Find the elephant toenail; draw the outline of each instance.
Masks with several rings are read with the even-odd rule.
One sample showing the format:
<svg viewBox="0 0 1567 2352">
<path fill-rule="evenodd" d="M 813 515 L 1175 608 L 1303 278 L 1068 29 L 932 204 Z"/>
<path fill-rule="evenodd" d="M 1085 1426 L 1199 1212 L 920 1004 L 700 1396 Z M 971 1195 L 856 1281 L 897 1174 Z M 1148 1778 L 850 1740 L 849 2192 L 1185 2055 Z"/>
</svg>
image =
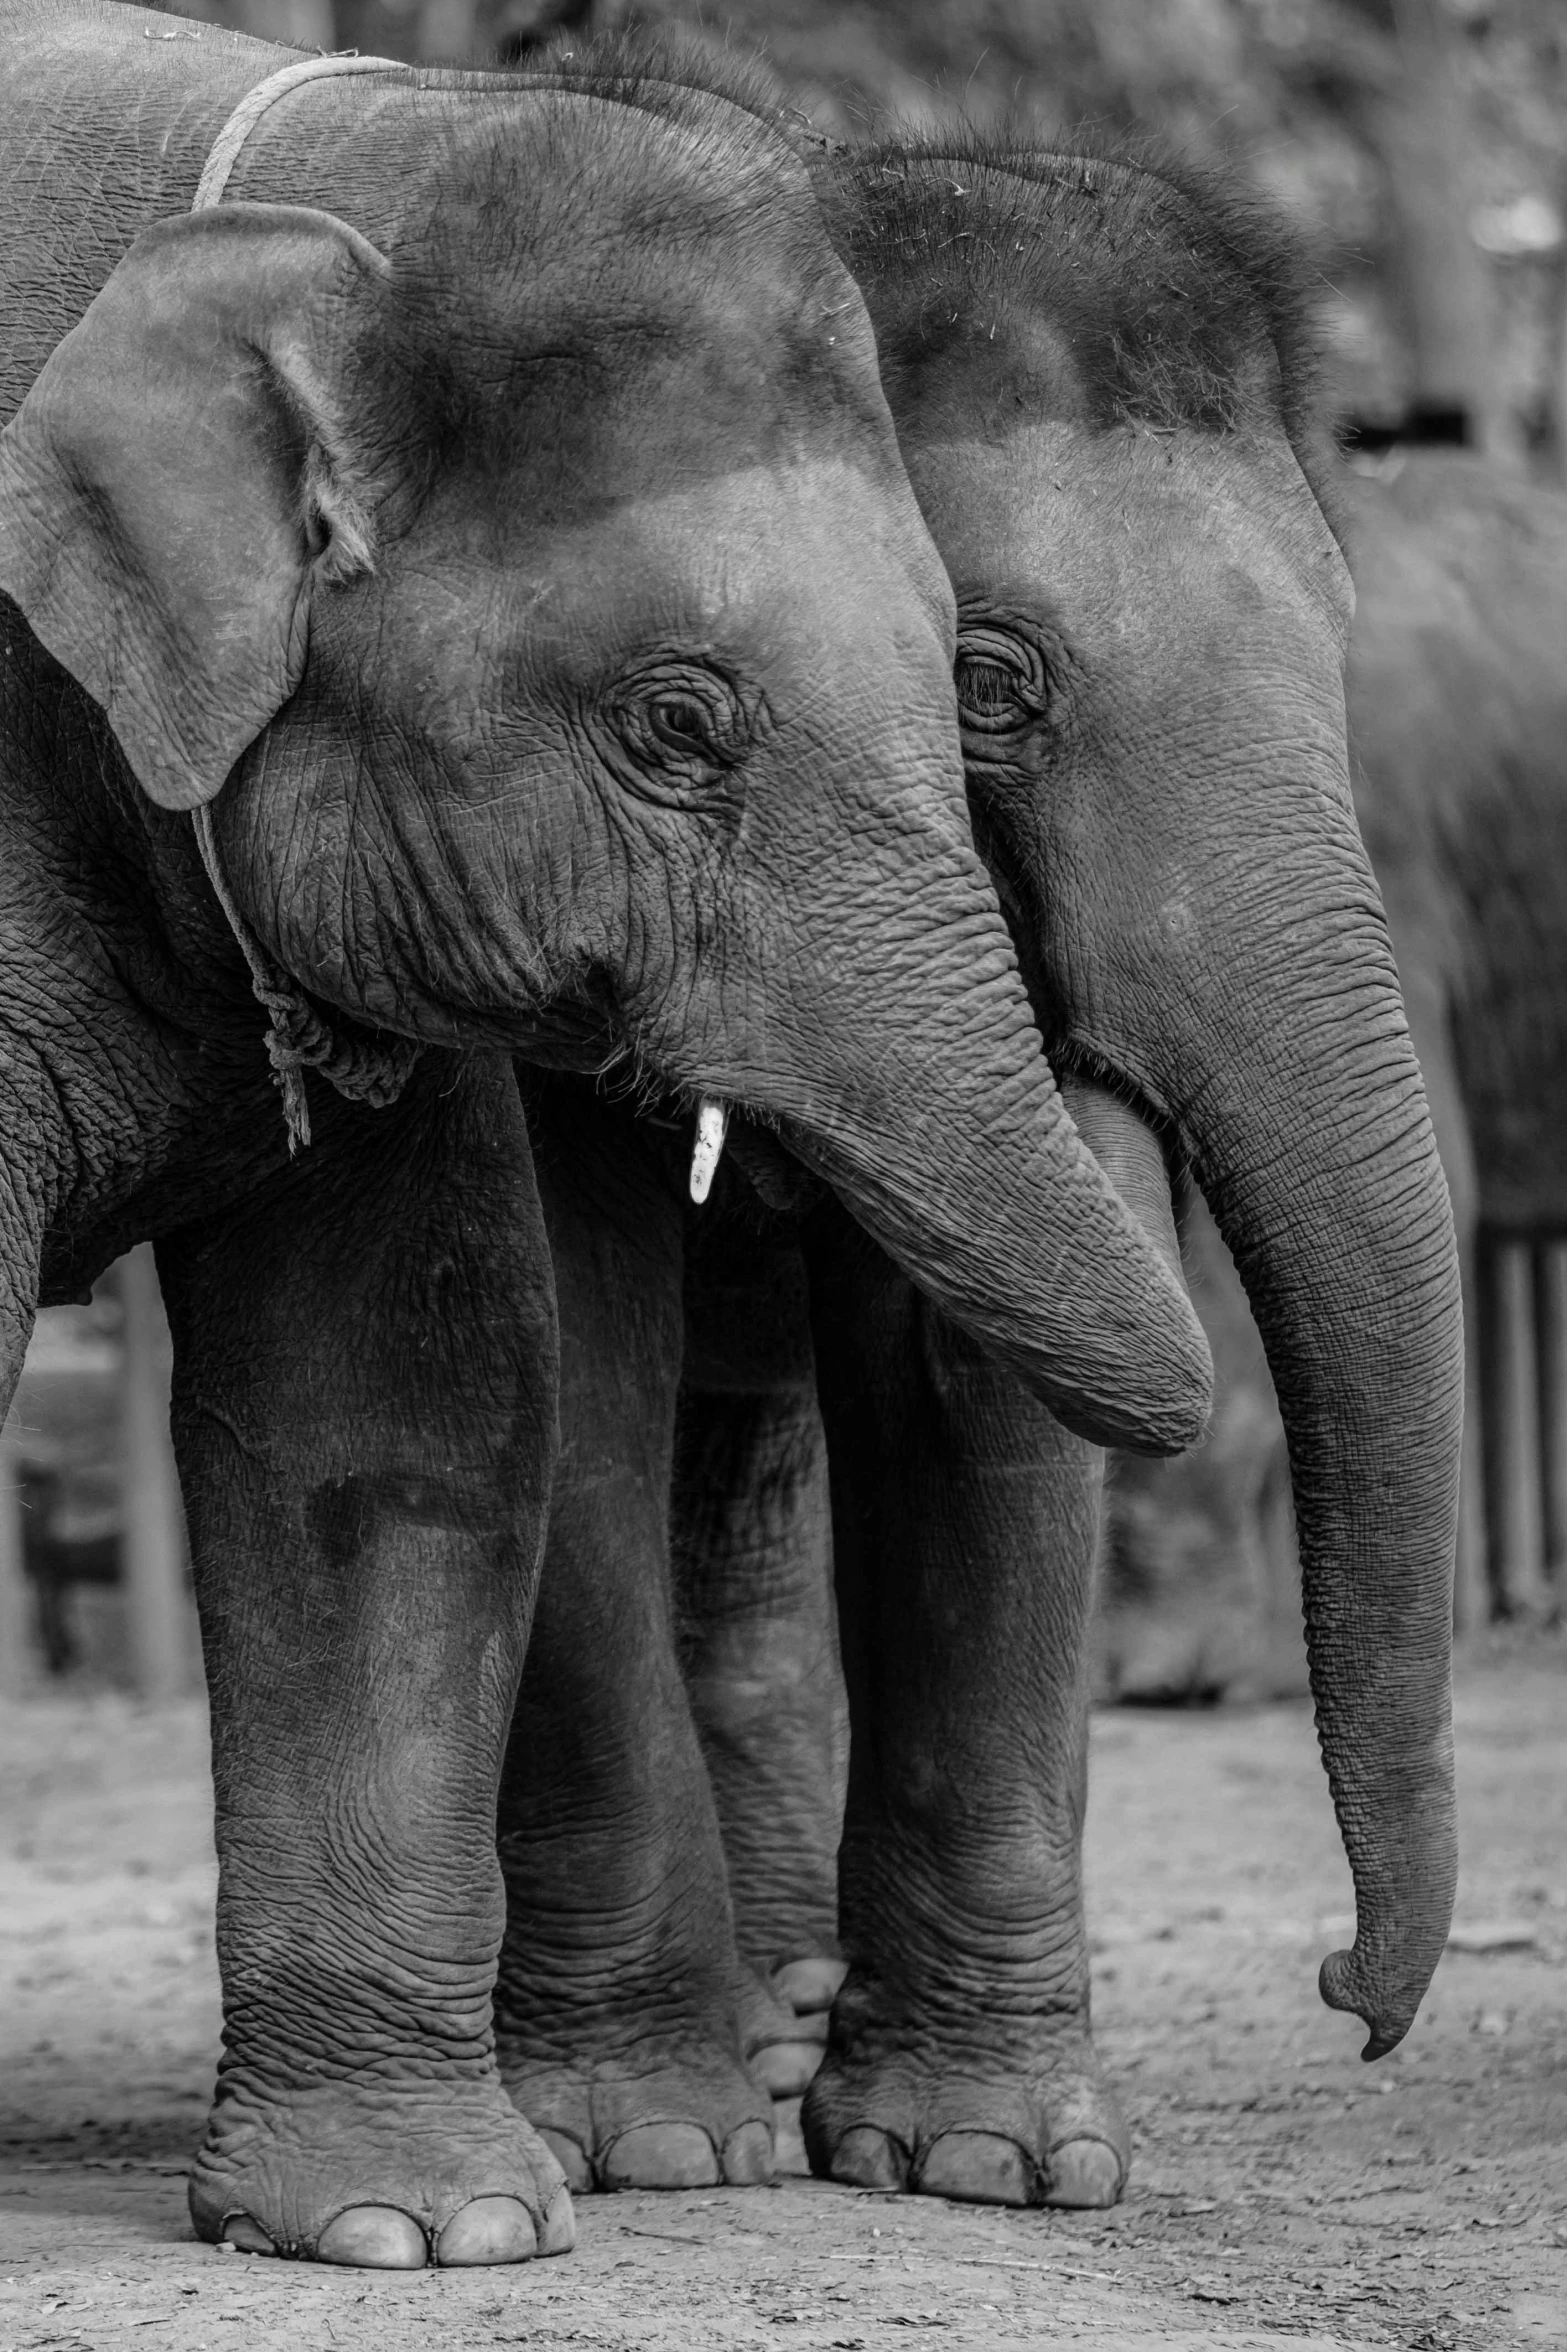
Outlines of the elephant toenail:
<svg viewBox="0 0 1567 2352">
<path fill-rule="evenodd" d="M 446 2223 L 435 2243 L 435 2260 L 444 2267 L 502 2264 L 530 2259 L 537 2253 L 538 2237 L 532 2218 L 522 2201 L 510 2196 L 490 2195 L 471 2200 Z"/>
<path fill-rule="evenodd" d="M 723 2177 L 714 2145 L 699 2123 L 635 2123 L 605 2150 L 599 2168 L 606 2189 L 716 2189 Z"/>
<path fill-rule="evenodd" d="M 316 2246 L 316 2260 L 338 2265 L 409 2270 L 423 2268 L 429 2258 L 425 2232 L 410 2216 L 395 2208 L 380 2206 L 348 2207 L 335 2217 L 321 2233 Z"/>
<path fill-rule="evenodd" d="M 1039 2170 L 1018 2143 L 1003 2135 L 975 2129 L 956 2129 L 940 2134 L 923 2153 L 913 2185 L 922 2193 L 958 2200 L 1024 2207 L 1038 2202 Z"/>
<path fill-rule="evenodd" d="M 768 2125 L 758 2120 L 739 2125 L 728 2137 L 723 2146 L 722 2169 L 724 2181 L 731 2185 L 761 2185 L 771 2182 L 774 2172 L 773 2133 Z"/>
<path fill-rule="evenodd" d="M 795 2097 L 802 2094 L 818 2070 L 824 2055 L 824 2047 L 813 2040 L 789 2040 L 766 2044 L 754 2053 L 750 2062 L 752 2071 L 773 2099 Z"/>
<path fill-rule="evenodd" d="M 873 2126 L 855 2126 L 844 2133 L 834 2148 L 829 2169 L 831 2178 L 850 2185 L 879 2190 L 903 2190 L 908 2184 L 909 2154 L 895 2137 Z"/>
<path fill-rule="evenodd" d="M 590 2193 L 594 2185 L 592 2167 L 585 2151 L 575 2138 L 561 2130 L 546 2126 L 539 2126 L 539 2135 L 559 2164 L 570 2189 L 577 2193 Z"/>
<path fill-rule="evenodd" d="M 847 1972 L 847 1963 L 838 1959 L 823 1957 L 808 1957 L 785 1963 L 773 1972 L 772 1987 L 799 2014 L 809 2014 L 829 2009 Z"/>
<path fill-rule="evenodd" d="M 1127 2172 L 1119 2153 L 1109 2143 L 1099 2139 L 1078 2138 L 1051 2149 L 1047 2161 L 1049 2182 L 1044 2202 L 1049 2206 L 1085 2209 L 1111 2208 L 1119 2199 Z"/>
<path fill-rule="evenodd" d="M 563 2186 L 556 2193 L 547 2211 L 538 2249 L 540 2257 L 556 2256 L 572 2252 L 576 2241 L 574 2210 L 570 2188 Z"/>
<path fill-rule="evenodd" d="M 271 2256 L 276 2251 L 274 2242 L 268 2233 L 246 2213 L 238 2213 L 225 2217 L 220 2234 L 220 2243 L 248 2253 Z"/>
</svg>

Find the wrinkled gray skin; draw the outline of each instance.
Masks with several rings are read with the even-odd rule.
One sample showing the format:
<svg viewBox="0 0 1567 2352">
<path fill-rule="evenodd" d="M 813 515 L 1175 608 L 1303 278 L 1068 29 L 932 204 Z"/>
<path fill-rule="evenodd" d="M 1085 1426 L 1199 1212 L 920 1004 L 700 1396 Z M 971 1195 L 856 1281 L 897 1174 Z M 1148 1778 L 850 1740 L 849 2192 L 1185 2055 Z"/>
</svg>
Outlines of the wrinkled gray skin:
<svg viewBox="0 0 1567 2352">
<path fill-rule="evenodd" d="M 1477 1227 L 1553 1236 L 1567 1227 L 1567 969 L 1561 889 L 1567 865 L 1567 497 L 1456 452 L 1404 450 L 1344 484 L 1358 600 L 1346 681 L 1357 812 L 1382 890 L 1464 1261 L 1471 1347 L 1478 1336 L 1473 1259 Z M 1199 1225 L 1192 1237 L 1201 1273 L 1192 1290 L 1215 1350 L 1217 1385 L 1214 1442 L 1166 1467 L 1125 1460 L 1115 1471 L 1103 1660 L 1108 1688 L 1134 1698 L 1215 1697 L 1286 1685 L 1299 1648 L 1280 1638 L 1297 1586 L 1292 1542 L 1268 1503 L 1280 1431 L 1254 1330 L 1222 1252 Z M 1484 1531 L 1477 1463 L 1471 1464 L 1465 1531 L 1483 1590 Z M 1471 1413 L 1465 1444 L 1479 1448 L 1479 1413 Z"/>
<path fill-rule="evenodd" d="M 1450 1218 L 1380 907 L 1351 808 L 1341 687 L 1349 577 L 1278 408 L 1289 322 L 1271 317 L 1213 216 L 1144 174 L 1088 159 L 1038 160 L 1036 186 L 974 160 L 837 162 L 828 218 L 868 297 L 904 459 L 956 589 L 968 788 L 1046 1036 L 1077 1080 L 1077 1117 L 1123 1191 L 1172 1250 L 1166 1145 L 1193 1168 L 1248 1285 L 1288 1425 L 1319 1731 L 1357 1891 L 1356 1945 L 1324 1963 L 1324 1997 L 1365 2017 L 1376 2057 L 1406 2032 L 1447 1934 L 1454 1868 L 1448 1672 L 1461 1372 L 1457 1269 Z M 848 1969 L 804 2115 L 813 2166 L 843 2180 L 1012 2202 L 1111 2203 L 1126 2176 L 1128 2135 L 1091 2045 L 1080 1880 L 1088 1610 L 1101 1464 L 936 1312 L 831 1203 L 771 1227 L 740 1181 L 683 1249 L 685 1378 L 675 1419 L 683 1237 L 654 1141 L 614 1140 L 614 1179 L 566 1198 L 551 1173 L 570 1117 L 548 1098 L 532 1112 L 563 1305 L 569 1450 L 554 1495 L 547 1569 L 500 1818 L 513 1914 L 500 1976 L 503 2063 L 578 2181 L 716 2179 L 749 2101 L 724 2052 L 749 2035 L 771 2089 L 810 2062 L 796 2030 L 735 1989 L 726 1910 L 743 1959 L 795 1990 L 836 1926 Z M 821 1583 L 819 1409 L 830 1462 L 837 1599 L 853 1736 L 834 1906 L 829 1627 Z M 784 1199 L 788 1182 L 742 1134 L 735 1143 L 762 1198 Z M 571 1789 L 547 1771 L 556 1725 L 569 1715 L 578 1745 Z M 664 1581 L 664 1481 L 674 1469 L 678 1592 Z M 575 2000 L 581 2022 L 569 2062 L 554 2019 Z M 673 1675 L 678 1611 L 692 1706 Z"/>
<path fill-rule="evenodd" d="M 618 94 L 592 81 L 341 78 L 274 108 L 241 158 L 224 212 L 185 218 L 206 151 L 237 102 L 285 53 L 123 7 L 0 6 L 0 419 L 0 865 L 8 926 L 0 999 L 0 1405 L 9 1397 L 36 1301 L 71 1297 L 131 1240 L 154 1236 L 176 1344 L 175 1421 L 212 1693 L 226 2049 L 190 2199 L 203 2236 L 367 2265 L 504 2261 L 571 2242 L 561 2171 L 506 2098 L 494 2057 L 491 1993 L 503 1915 L 492 1828 L 501 1753 L 526 1639 L 557 1432 L 555 1299 L 510 1049 L 594 1062 L 615 1051 L 680 1100 L 706 1089 L 764 1112 L 952 1312 L 1088 1428 L 1162 1446 L 1189 1441 L 1205 1411 L 1206 1357 L 1186 1303 L 1076 1138 L 1047 1072 L 994 895 L 970 843 L 951 696 L 952 599 L 899 464 L 866 319 L 793 156 L 749 113 L 673 80 Z M 394 1108 L 371 1110 L 309 1082 L 315 1141 L 290 1164 L 245 969 L 192 838 L 202 805 L 241 920 L 330 1023 L 322 1048 L 361 1076 L 390 1031 L 429 1047 Z"/>
</svg>

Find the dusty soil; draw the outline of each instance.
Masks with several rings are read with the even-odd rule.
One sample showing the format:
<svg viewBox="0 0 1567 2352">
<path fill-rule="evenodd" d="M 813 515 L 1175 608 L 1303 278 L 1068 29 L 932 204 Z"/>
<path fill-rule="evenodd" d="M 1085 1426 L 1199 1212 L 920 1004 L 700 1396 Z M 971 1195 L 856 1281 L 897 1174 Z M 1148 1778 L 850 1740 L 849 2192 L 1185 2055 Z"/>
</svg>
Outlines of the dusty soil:
<svg viewBox="0 0 1567 2352">
<path fill-rule="evenodd" d="M 203 1720 L 196 1706 L 151 1715 L 110 1696 L 23 1700 L 0 1714 L 0 1938 L 12 1988 L 2 2020 L 4 2122 L 0 2134 L 0 2351 L 250 2352 L 250 2347 L 681 2347 L 890 2348 L 920 2330 L 952 2346 L 1064 2343 L 1093 2348 L 1397 2345 L 1424 2352 L 1567 2344 L 1567 1646 L 1473 1658 L 1458 1693 L 1465 1864 L 1458 1937 L 1408 2044 L 1376 2069 L 1360 2066 L 1354 2025 L 1317 2005 L 1314 1973 L 1350 1902 L 1305 1709 L 1101 1716 L 1096 1723 L 1090 1847 L 1101 2041 L 1130 2101 L 1139 2153 L 1127 2202 L 1111 2216 L 1010 2213 L 850 2192 L 791 2178 L 775 2189 L 583 2200 L 574 2257 L 515 2270 L 389 2277 L 288 2265 L 200 2248 L 188 2235 L 182 2174 L 206 2098 L 217 2030 Z"/>
</svg>

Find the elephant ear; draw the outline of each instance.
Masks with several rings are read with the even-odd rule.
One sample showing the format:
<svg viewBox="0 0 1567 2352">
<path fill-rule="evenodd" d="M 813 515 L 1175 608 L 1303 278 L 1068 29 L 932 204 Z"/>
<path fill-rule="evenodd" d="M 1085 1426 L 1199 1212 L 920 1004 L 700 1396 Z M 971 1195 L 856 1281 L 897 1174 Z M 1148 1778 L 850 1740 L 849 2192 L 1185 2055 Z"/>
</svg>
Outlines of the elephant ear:
<svg viewBox="0 0 1567 2352">
<path fill-rule="evenodd" d="M 298 207 L 238 205 L 154 225 L 136 240 L 72 332 L 59 344 L 0 440 L 0 588 L 14 598 L 44 646 L 102 706 L 137 779 L 160 806 L 185 810 L 211 799 L 245 749 L 295 690 L 305 663 L 312 587 L 348 578 L 370 564 L 368 527 L 345 433 L 341 387 L 348 342 L 390 266 L 364 238 L 330 214 Z"/>
</svg>

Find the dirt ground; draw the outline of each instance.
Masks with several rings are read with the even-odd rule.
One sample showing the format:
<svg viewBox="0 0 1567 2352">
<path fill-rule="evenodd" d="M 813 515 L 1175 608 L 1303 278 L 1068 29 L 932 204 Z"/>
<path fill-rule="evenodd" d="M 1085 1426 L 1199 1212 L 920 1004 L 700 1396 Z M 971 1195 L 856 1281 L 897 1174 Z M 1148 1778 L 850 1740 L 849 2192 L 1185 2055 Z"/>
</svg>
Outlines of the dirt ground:
<svg viewBox="0 0 1567 2352">
<path fill-rule="evenodd" d="M 35 1698 L 0 1712 L 0 1939 L 7 1970 L 0 2175 L 0 2351 L 248 2352 L 253 2348 L 681 2347 L 881 2348 L 924 2330 L 944 2344 L 1156 2348 L 1397 2345 L 1419 2352 L 1567 2345 L 1567 1644 L 1490 1647 L 1460 1673 L 1459 1718 L 1465 1866 L 1457 1935 L 1410 2041 L 1375 2069 L 1359 2064 L 1355 2024 L 1318 2006 L 1315 1966 L 1344 1925 L 1350 1896 L 1305 1708 L 1097 1718 L 1089 1847 L 1100 2037 L 1134 2117 L 1138 2156 L 1126 2203 L 1111 2215 L 1020 2214 L 853 2192 L 793 2179 L 769 2189 L 582 2200 L 575 2256 L 516 2270 L 378 2277 L 217 2253 L 190 2239 L 181 2176 L 207 2097 L 217 2026 L 203 1718 L 195 1705 L 153 1715 L 112 1696 Z"/>
</svg>

